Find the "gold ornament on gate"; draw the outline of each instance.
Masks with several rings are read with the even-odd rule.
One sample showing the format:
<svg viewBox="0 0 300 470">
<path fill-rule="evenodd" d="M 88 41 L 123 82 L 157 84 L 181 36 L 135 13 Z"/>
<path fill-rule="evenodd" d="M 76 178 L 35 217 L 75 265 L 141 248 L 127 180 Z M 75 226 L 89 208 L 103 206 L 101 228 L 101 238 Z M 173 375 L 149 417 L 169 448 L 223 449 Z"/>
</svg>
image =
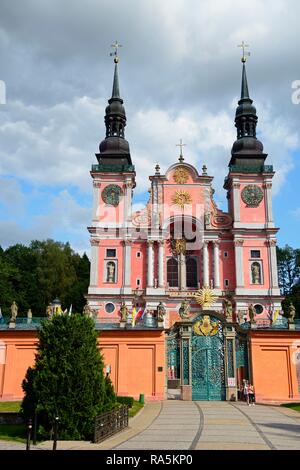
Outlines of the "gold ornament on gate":
<svg viewBox="0 0 300 470">
<path fill-rule="evenodd" d="M 179 190 L 175 192 L 175 193 L 172 197 L 172 203 L 178 206 L 182 209 L 183 209 L 185 205 L 188 205 L 192 203 L 192 199 L 190 194 L 186 191 L 182 190 Z"/>
<path fill-rule="evenodd" d="M 202 287 L 195 295 L 195 299 L 198 304 L 202 307 L 202 309 L 208 308 L 213 306 L 217 299 L 217 297 L 214 293 L 213 289 L 212 289 L 208 287 Z"/>
<path fill-rule="evenodd" d="M 187 182 L 189 175 L 188 171 L 183 167 L 179 167 L 175 170 L 174 175 L 174 181 L 179 184 L 183 184 Z"/>
<path fill-rule="evenodd" d="M 200 336 L 213 336 L 217 334 L 218 332 L 218 323 L 211 320 L 210 316 L 209 315 L 205 315 L 198 321 L 197 321 L 193 327 L 194 333 Z"/>
</svg>

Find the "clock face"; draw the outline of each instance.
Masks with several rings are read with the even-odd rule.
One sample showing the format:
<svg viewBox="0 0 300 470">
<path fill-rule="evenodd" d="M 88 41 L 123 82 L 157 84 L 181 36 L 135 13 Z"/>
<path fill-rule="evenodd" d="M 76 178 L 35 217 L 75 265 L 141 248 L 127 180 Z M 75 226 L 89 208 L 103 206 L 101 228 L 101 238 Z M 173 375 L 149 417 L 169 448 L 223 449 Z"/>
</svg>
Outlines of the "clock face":
<svg viewBox="0 0 300 470">
<path fill-rule="evenodd" d="M 262 190 L 259 186 L 255 185 L 247 185 L 242 191 L 241 196 L 244 203 L 249 207 L 258 207 L 261 202 L 263 198 L 263 194 Z"/>
<path fill-rule="evenodd" d="M 121 187 L 117 185 L 107 185 L 102 192 L 102 200 L 107 204 L 114 206 L 118 206 L 120 201 L 120 198 L 123 194 Z"/>
</svg>

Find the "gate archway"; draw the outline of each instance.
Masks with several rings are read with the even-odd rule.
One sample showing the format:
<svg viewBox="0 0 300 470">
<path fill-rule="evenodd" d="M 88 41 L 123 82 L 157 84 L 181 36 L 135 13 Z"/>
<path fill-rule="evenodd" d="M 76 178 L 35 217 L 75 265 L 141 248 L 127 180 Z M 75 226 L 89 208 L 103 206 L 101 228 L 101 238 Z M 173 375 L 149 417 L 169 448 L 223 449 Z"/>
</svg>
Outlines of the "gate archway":
<svg viewBox="0 0 300 470">
<path fill-rule="evenodd" d="M 225 368 L 224 353 L 225 347 L 222 323 L 218 318 L 207 315 L 202 315 L 193 326 L 191 342 L 192 344 L 192 400 L 226 400 L 225 377 Z"/>
</svg>

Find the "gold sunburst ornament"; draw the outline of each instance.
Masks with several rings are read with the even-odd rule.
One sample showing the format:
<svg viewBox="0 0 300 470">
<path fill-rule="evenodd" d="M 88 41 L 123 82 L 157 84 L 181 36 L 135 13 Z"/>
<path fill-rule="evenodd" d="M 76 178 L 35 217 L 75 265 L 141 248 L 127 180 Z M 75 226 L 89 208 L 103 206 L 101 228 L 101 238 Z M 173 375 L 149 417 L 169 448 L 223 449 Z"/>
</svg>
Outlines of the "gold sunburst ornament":
<svg viewBox="0 0 300 470">
<path fill-rule="evenodd" d="M 202 309 L 208 308 L 213 306 L 217 299 L 217 297 L 214 293 L 213 289 L 212 289 L 208 287 L 202 287 L 195 295 L 195 299 L 198 304 L 202 307 Z"/>
<path fill-rule="evenodd" d="M 187 182 L 189 175 L 188 171 L 183 167 L 179 167 L 175 170 L 174 175 L 174 181 L 178 184 L 183 184 Z"/>
<path fill-rule="evenodd" d="M 192 203 L 192 199 L 190 194 L 186 191 L 182 190 L 179 190 L 175 192 L 175 193 L 172 197 L 172 203 L 183 209 L 185 205 L 188 205 Z"/>
</svg>

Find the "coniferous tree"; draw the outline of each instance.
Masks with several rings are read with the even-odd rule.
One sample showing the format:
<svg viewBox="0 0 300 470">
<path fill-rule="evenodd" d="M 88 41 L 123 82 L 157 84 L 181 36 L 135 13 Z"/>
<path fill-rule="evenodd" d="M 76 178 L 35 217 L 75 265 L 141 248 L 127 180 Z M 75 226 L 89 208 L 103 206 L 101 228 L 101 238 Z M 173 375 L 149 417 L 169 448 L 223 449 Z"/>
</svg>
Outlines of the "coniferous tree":
<svg viewBox="0 0 300 470">
<path fill-rule="evenodd" d="M 45 320 L 39 333 L 38 350 L 34 367 L 29 369 L 23 384 L 23 389 L 25 394 L 22 404 L 23 413 L 28 418 L 36 406 L 38 416 L 38 421 L 47 434 L 51 430 L 56 416 L 59 416 L 59 439 L 91 439 L 95 415 L 112 408 L 116 402 L 111 382 L 104 377 L 103 370 L 104 366 L 102 356 L 97 347 L 97 336 L 93 320 L 80 314 L 72 315 L 57 315 L 51 320 Z"/>
</svg>

